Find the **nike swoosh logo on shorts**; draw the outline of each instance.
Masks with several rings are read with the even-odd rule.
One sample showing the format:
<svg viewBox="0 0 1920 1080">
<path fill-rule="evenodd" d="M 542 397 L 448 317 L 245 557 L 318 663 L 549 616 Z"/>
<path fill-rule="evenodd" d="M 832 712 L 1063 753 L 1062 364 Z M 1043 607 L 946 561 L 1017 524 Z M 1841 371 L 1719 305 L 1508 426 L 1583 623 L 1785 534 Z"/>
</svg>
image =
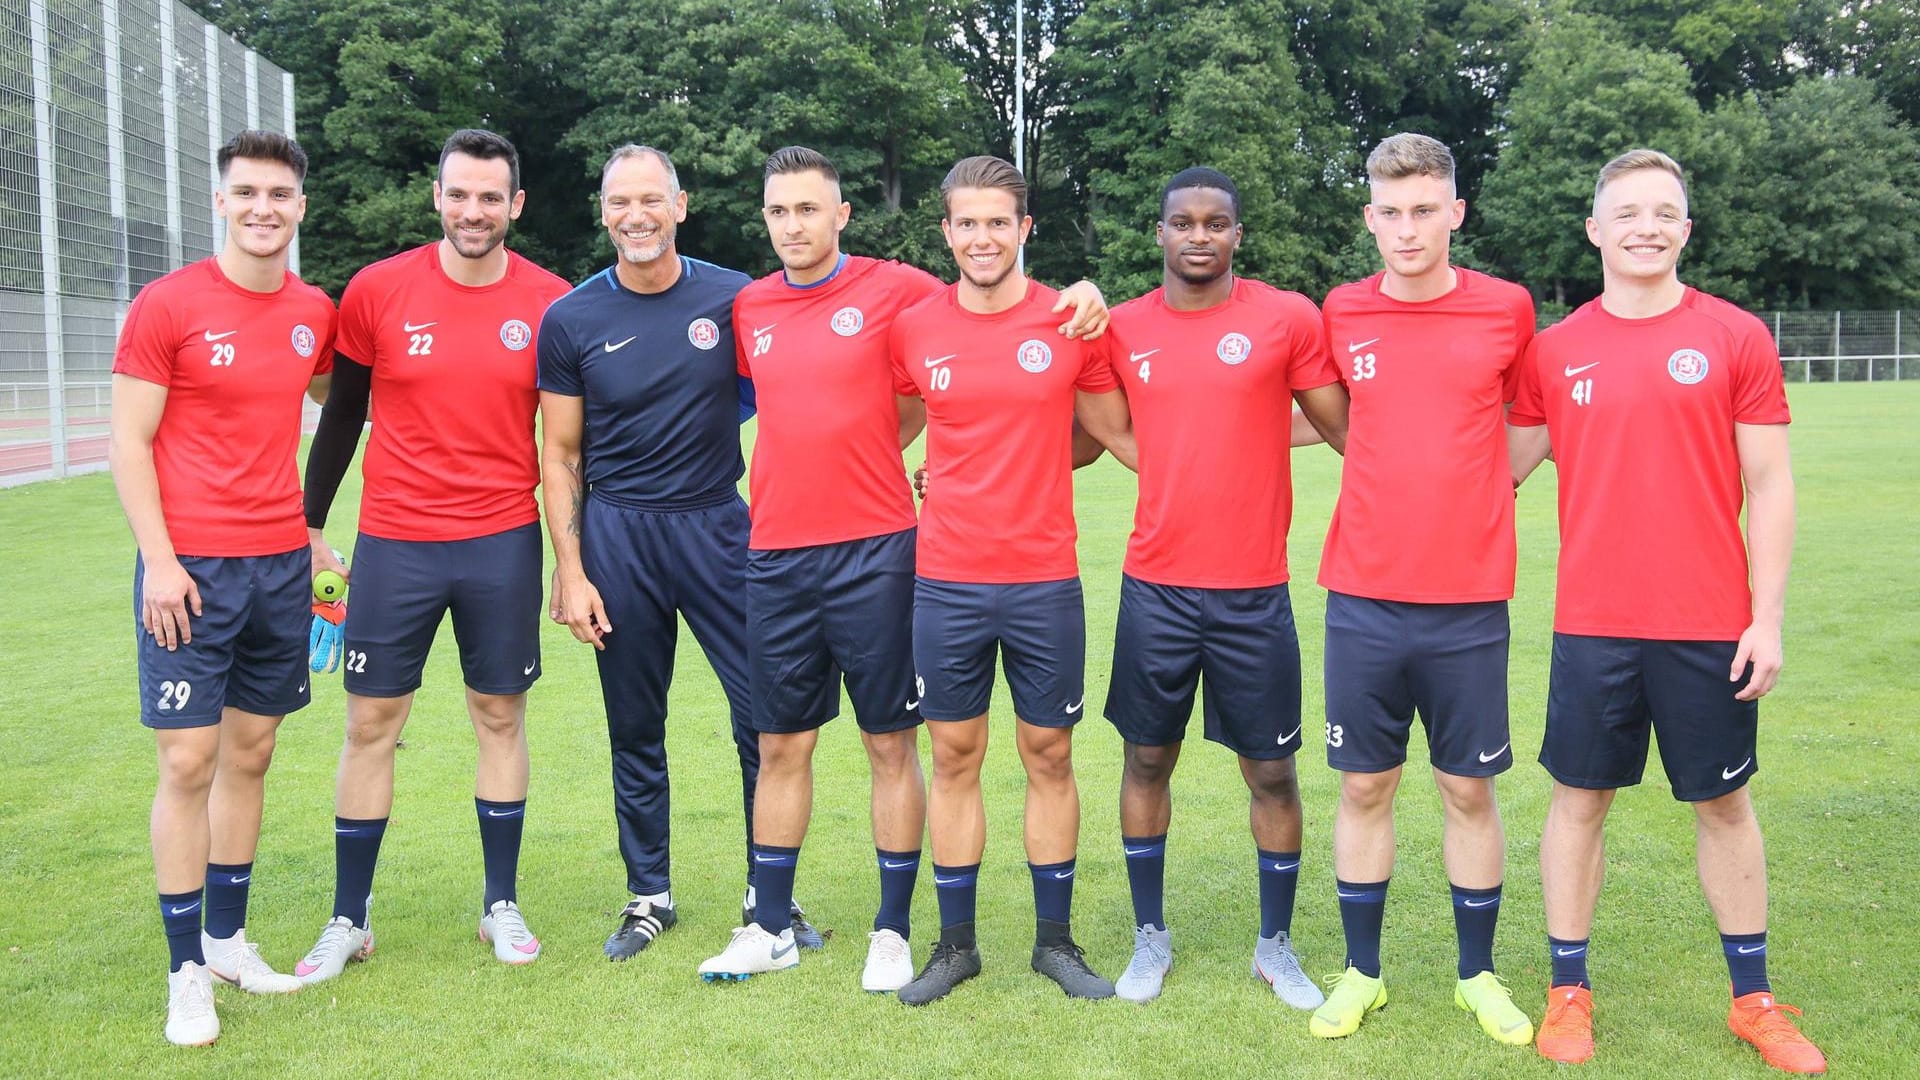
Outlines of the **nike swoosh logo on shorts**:
<svg viewBox="0 0 1920 1080">
<path fill-rule="evenodd" d="M 905 701 L 905 709 L 909 711 L 916 709 L 921 702 L 921 698 L 913 698 Z"/>
<path fill-rule="evenodd" d="M 210 343 L 220 341 L 237 333 L 237 329 L 217 334 L 209 330 L 203 333 L 204 340 Z"/>
<path fill-rule="evenodd" d="M 1354 343 L 1350 341 L 1348 345 L 1349 354 L 1356 353 L 1360 350 L 1381 340 L 1380 336 L 1363 342 Z"/>
<path fill-rule="evenodd" d="M 1072 715 L 1080 711 L 1084 706 L 1084 697 L 1073 704 L 1066 707 L 1065 711 L 1068 715 Z"/>
<path fill-rule="evenodd" d="M 1136 363 L 1158 353 L 1162 349 L 1156 348 L 1141 352 L 1130 352 L 1130 362 Z"/>
<path fill-rule="evenodd" d="M 1748 768 L 1752 761 L 1751 756 L 1738 766 L 1730 770 L 1723 769 L 1722 776 L 1723 780 L 1730 780 L 1737 776 Z"/>
<path fill-rule="evenodd" d="M 629 344 L 636 339 L 637 335 L 623 340 L 617 343 L 609 342 L 603 344 L 603 348 L 604 352 L 609 353 L 619 350 Z"/>
<path fill-rule="evenodd" d="M 924 358 L 924 367 L 931 368 L 943 363 L 956 357 L 958 354 L 949 354 L 936 358 Z"/>
<path fill-rule="evenodd" d="M 308 683 L 303 682 L 298 689 L 296 693 L 305 693 L 308 688 Z"/>
<path fill-rule="evenodd" d="M 1278 737 L 1276 745 L 1284 745 L 1295 737 L 1299 735 L 1303 725 L 1295 727 L 1292 731 Z"/>
<path fill-rule="evenodd" d="M 1490 753 L 1483 752 L 1479 753 L 1478 758 L 1481 763 L 1489 763 L 1495 760 L 1509 748 L 1510 742 L 1502 745 L 1501 747 Z"/>
<path fill-rule="evenodd" d="M 1599 362 L 1594 362 L 1578 367 L 1569 365 L 1564 368 L 1564 373 L 1566 377 L 1572 377 L 1592 368 L 1598 366 Z"/>
<path fill-rule="evenodd" d="M 437 321 L 431 321 L 419 324 L 412 324 L 411 322 L 403 320 L 403 331 L 409 333 L 416 332 L 437 325 Z"/>
<path fill-rule="evenodd" d="M 534 670 L 538 663 L 531 663 L 523 669 L 523 675 L 530 675 Z"/>
</svg>

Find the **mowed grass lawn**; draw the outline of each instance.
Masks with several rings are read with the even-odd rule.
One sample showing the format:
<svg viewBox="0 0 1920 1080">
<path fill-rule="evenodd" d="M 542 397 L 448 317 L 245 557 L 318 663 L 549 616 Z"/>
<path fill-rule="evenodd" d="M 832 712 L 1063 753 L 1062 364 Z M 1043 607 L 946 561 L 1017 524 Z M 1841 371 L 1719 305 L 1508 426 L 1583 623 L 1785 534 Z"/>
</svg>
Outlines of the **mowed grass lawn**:
<svg viewBox="0 0 1920 1080">
<path fill-rule="evenodd" d="M 533 778 L 519 897 L 547 951 L 531 968 L 506 969 L 474 937 L 481 872 L 471 793 L 474 748 L 446 630 L 399 753 L 398 795 L 375 892 L 376 956 L 331 983 L 279 1000 L 218 991 L 224 1034 L 212 1050 L 176 1051 L 161 1040 L 165 957 L 146 839 L 154 740 L 137 724 L 129 593 L 133 547 L 106 476 L 0 491 L 0 755 L 0 1075 L 981 1076 L 1546 1076 L 1555 1069 L 1531 1052 L 1494 1046 L 1451 1002 L 1454 953 L 1433 786 L 1416 770 L 1400 796 L 1400 854 L 1386 919 L 1385 970 L 1393 1001 L 1349 1040 L 1322 1043 L 1247 970 L 1258 913 L 1244 789 L 1230 754 L 1196 738 L 1178 773 L 1167 877 L 1178 964 L 1157 1004 L 1071 1002 L 1026 968 L 1033 910 L 1019 841 L 1022 780 L 1002 691 L 987 772 L 989 839 L 979 905 L 986 974 L 945 1002 L 917 1011 L 857 989 L 876 888 L 863 757 L 849 717 L 829 726 L 820 745 L 815 819 L 801 863 L 799 893 L 831 941 L 794 971 L 724 987 L 700 983 L 694 966 L 722 946 L 738 915 L 743 857 L 736 774 L 721 695 L 690 635 L 683 634 L 670 723 L 679 926 L 631 964 L 609 965 L 599 952 L 625 894 L 616 850 L 601 703 L 590 650 L 547 625 L 545 677 L 531 697 Z M 1920 1070 L 1912 972 L 1920 961 L 1920 821 L 1916 507 L 1920 509 L 1920 384 L 1791 387 L 1801 514 L 1781 688 L 1764 704 L 1756 793 L 1770 848 L 1774 981 L 1844 1077 L 1910 1077 Z M 1691 817 L 1658 780 L 1620 797 L 1610 833 L 1610 878 L 1595 933 L 1599 1056 L 1581 1076 L 1763 1076 L 1768 1070 L 1725 1030 L 1726 977 L 1713 926 L 1694 880 Z M 1083 815 L 1076 930 L 1096 968 L 1116 976 L 1127 960 L 1132 926 L 1115 815 L 1121 743 L 1097 711 L 1106 691 L 1120 564 L 1134 499 L 1132 477 L 1108 460 L 1079 475 L 1078 502 L 1087 601 L 1089 718 L 1077 743 Z M 1520 568 L 1511 679 L 1516 768 L 1499 783 L 1511 857 L 1497 958 L 1518 999 L 1537 1020 L 1547 982 L 1536 848 L 1549 783 L 1536 763 L 1546 685 L 1555 545 L 1553 473 L 1545 468 L 1519 497 Z M 285 723 L 272 776 L 248 930 L 283 970 L 306 950 L 331 910 L 331 783 L 344 720 L 336 676 L 316 680 L 313 706 Z M 1301 759 L 1308 835 L 1295 935 L 1310 972 L 1336 971 L 1342 952 L 1329 852 L 1336 781 L 1313 739 Z M 1310 730 L 1319 729 L 1322 592 L 1311 583 L 1338 481 L 1337 460 L 1323 449 L 1300 455 L 1292 554 Z M 925 869 L 914 909 L 918 960 L 938 925 Z M 342 493 L 330 534 L 343 548 L 352 538 L 358 476 Z"/>
</svg>

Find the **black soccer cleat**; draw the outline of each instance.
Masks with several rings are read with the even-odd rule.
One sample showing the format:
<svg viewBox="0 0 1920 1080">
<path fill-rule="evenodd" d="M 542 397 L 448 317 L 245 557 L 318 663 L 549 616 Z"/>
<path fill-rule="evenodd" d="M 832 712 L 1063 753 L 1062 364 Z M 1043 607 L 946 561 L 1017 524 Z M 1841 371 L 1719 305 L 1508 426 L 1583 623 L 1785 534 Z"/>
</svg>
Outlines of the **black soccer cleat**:
<svg viewBox="0 0 1920 1080">
<path fill-rule="evenodd" d="M 653 904 L 647 901 L 635 899 L 629 902 L 622 911 L 620 927 L 605 941 L 603 951 L 610 961 L 621 962 L 646 949 L 656 937 L 677 923 L 677 914 L 673 908 Z"/>
<path fill-rule="evenodd" d="M 979 974 L 982 967 L 980 955 L 976 947 L 961 948 L 946 942 L 935 943 L 929 960 L 918 976 L 898 991 L 899 1000 L 908 1005 L 919 1006 L 927 1004 L 946 996 L 961 983 Z"/>
<path fill-rule="evenodd" d="M 1033 970 L 1052 980 L 1071 998 L 1096 1000 L 1113 997 L 1115 992 L 1112 982 L 1093 971 L 1084 960 L 1084 951 L 1070 940 L 1034 945 L 1031 962 Z"/>
<path fill-rule="evenodd" d="M 824 935 L 809 922 L 804 911 L 796 901 L 791 901 L 790 906 L 791 926 L 795 943 L 799 948 L 807 950 L 819 950 L 824 948 Z M 741 926 L 755 922 L 756 916 L 754 910 L 743 905 Z"/>
</svg>

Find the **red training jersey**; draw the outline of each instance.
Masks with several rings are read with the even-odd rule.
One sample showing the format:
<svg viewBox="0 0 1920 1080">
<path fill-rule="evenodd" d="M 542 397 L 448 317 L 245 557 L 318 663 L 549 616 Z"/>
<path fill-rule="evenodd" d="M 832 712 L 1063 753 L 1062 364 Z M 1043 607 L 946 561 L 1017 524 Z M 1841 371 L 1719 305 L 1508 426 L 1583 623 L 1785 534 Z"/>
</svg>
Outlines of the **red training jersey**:
<svg viewBox="0 0 1920 1080">
<path fill-rule="evenodd" d="M 338 352 L 371 368 L 373 423 L 364 462 L 360 530 L 372 536 L 405 541 L 454 541 L 495 534 L 536 521 L 539 468 L 534 426 L 538 405 L 534 333 L 548 305 L 571 289 L 567 282 L 509 251 L 507 273 L 494 284 L 476 287 L 456 283 L 441 268 L 437 241 L 366 266 L 353 277 L 342 296 Z"/>
<path fill-rule="evenodd" d="M 1517 426 L 1548 426 L 1558 472 L 1560 534 L 1555 630 L 1566 634 L 1672 640 L 1735 641 L 1752 621 L 1749 573 L 1740 520 L 1744 490 L 1733 425 L 1786 424 L 1790 419 L 1777 347 L 1762 321 L 1733 305 L 1688 287 L 1679 306 L 1654 318 L 1626 319 L 1611 315 L 1596 298 L 1536 338 L 1524 362 L 1521 384 L 1509 419 Z"/>
<path fill-rule="evenodd" d="M 1502 406 L 1512 400 L 1521 357 L 1535 330 L 1532 296 L 1521 286 L 1455 266 L 1456 285 L 1441 297 L 1425 302 L 1400 302 L 1382 292 L 1383 273 L 1333 289 L 1322 306 L 1330 344 L 1352 399 L 1340 490 L 1323 551 L 1318 583 L 1329 590 L 1366 598 L 1409 603 L 1469 603 L 1511 599 L 1514 591 L 1516 557 L 1513 493 Z"/>
<path fill-rule="evenodd" d="M 1338 380 L 1318 309 L 1307 297 L 1240 277 L 1225 302 L 1200 311 L 1169 308 L 1160 288 L 1113 309 L 1110 358 L 1128 397 L 1139 454 L 1139 494 L 1124 569 L 1132 577 L 1162 585 L 1208 588 L 1265 588 L 1288 580 L 1286 541 L 1293 505 L 1289 455 L 1292 392 L 1330 385 Z"/>
<path fill-rule="evenodd" d="M 1059 293 L 1030 280 L 1023 301 L 991 316 L 970 312 L 959 306 L 957 286 L 949 287 L 896 317 L 890 344 L 897 392 L 926 398 L 928 422 L 926 449 L 931 480 L 917 535 L 917 569 L 921 576 L 951 582 L 997 584 L 1061 580 L 1078 575 L 1072 483 L 1072 423 L 1076 391 L 1105 392 L 1118 388 L 1103 341 L 1070 340 L 1057 333 L 1062 317 L 1050 311 Z"/>
<path fill-rule="evenodd" d="M 739 373 L 754 382 L 759 425 L 749 478 L 752 550 L 792 549 L 885 535 L 915 526 L 915 513 L 898 442 L 899 425 L 887 335 L 898 313 L 944 288 L 940 279 L 907 264 L 850 256 L 833 277 L 811 286 L 791 286 L 780 271 L 756 281 L 737 294 L 733 317 Z"/>
<path fill-rule="evenodd" d="M 112 371 L 169 388 L 152 447 L 164 518 L 177 555 L 239 557 L 285 553 L 308 545 L 297 464 L 304 394 L 312 378 L 332 371 L 335 308 L 326 294 L 288 271 L 278 291 L 252 292 L 229 280 L 211 257 L 169 273 L 143 287 L 127 312 Z"/>
</svg>

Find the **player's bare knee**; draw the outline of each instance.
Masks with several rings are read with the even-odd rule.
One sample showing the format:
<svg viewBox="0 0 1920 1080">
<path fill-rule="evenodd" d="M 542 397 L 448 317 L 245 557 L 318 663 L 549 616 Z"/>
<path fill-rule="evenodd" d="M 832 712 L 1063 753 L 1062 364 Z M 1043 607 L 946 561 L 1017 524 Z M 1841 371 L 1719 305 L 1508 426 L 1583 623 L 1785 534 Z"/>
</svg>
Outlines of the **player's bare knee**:
<svg viewBox="0 0 1920 1080">
<path fill-rule="evenodd" d="M 1254 801 L 1292 808 L 1300 805 L 1300 798 L 1295 761 L 1289 757 L 1275 760 L 1242 759 L 1242 772 Z"/>
<path fill-rule="evenodd" d="M 158 756 L 160 786 L 163 793 L 178 795 L 203 795 L 210 789 L 218 760 L 217 750 L 211 745 L 185 744 L 163 744 L 160 748 Z"/>
<path fill-rule="evenodd" d="M 1349 772 L 1341 774 L 1340 802 L 1350 809 L 1362 812 L 1382 812 L 1391 806 L 1399 781 L 1399 770 L 1375 773 L 1363 773 Z"/>
<path fill-rule="evenodd" d="M 1071 729 L 1042 729 L 1029 726 L 1030 730 L 1022 730 L 1018 748 L 1030 783 L 1045 784 L 1070 784 L 1073 780 Z"/>
<path fill-rule="evenodd" d="M 517 741 L 523 737 L 525 717 L 525 695 L 486 695 L 469 690 L 467 696 L 470 715 L 478 737 L 502 741 Z"/>
<path fill-rule="evenodd" d="M 371 753 L 392 753 L 405 720 L 405 714 L 394 715 L 383 710 L 356 711 L 350 708 L 346 728 L 346 751 L 352 755 Z"/>
<path fill-rule="evenodd" d="M 1158 789 L 1167 787 L 1176 764 L 1179 753 L 1179 746 L 1151 746 L 1127 743 L 1124 752 L 1124 781 L 1130 786 Z"/>
<path fill-rule="evenodd" d="M 817 741 L 817 731 L 789 733 L 761 733 L 758 742 L 760 758 L 760 774 L 763 778 L 769 775 L 784 778 L 804 774 L 810 770 L 814 747 Z"/>
<path fill-rule="evenodd" d="M 864 742 L 872 774 L 876 782 L 883 783 L 917 779 L 919 774 L 918 727 L 900 731 L 864 735 Z"/>
<path fill-rule="evenodd" d="M 1744 829 L 1758 822 L 1747 788 L 1743 786 L 1729 793 L 1693 804 L 1696 817 L 1702 828 L 1712 831 Z"/>
<path fill-rule="evenodd" d="M 1597 829 L 1603 824 L 1615 795 L 1614 789 L 1592 789 L 1578 788 L 1556 783 L 1550 796 L 1549 815 L 1550 821 L 1566 826 Z"/>
<path fill-rule="evenodd" d="M 1445 812 L 1451 818 L 1474 821 L 1497 817 L 1498 813 L 1494 779 L 1490 777 L 1469 777 L 1436 773 L 1436 780 Z"/>
<path fill-rule="evenodd" d="M 978 734 L 956 731 L 937 734 L 933 740 L 933 764 L 936 778 L 977 776 L 985 756 L 986 744 L 983 731 Z"/>
</svg>

